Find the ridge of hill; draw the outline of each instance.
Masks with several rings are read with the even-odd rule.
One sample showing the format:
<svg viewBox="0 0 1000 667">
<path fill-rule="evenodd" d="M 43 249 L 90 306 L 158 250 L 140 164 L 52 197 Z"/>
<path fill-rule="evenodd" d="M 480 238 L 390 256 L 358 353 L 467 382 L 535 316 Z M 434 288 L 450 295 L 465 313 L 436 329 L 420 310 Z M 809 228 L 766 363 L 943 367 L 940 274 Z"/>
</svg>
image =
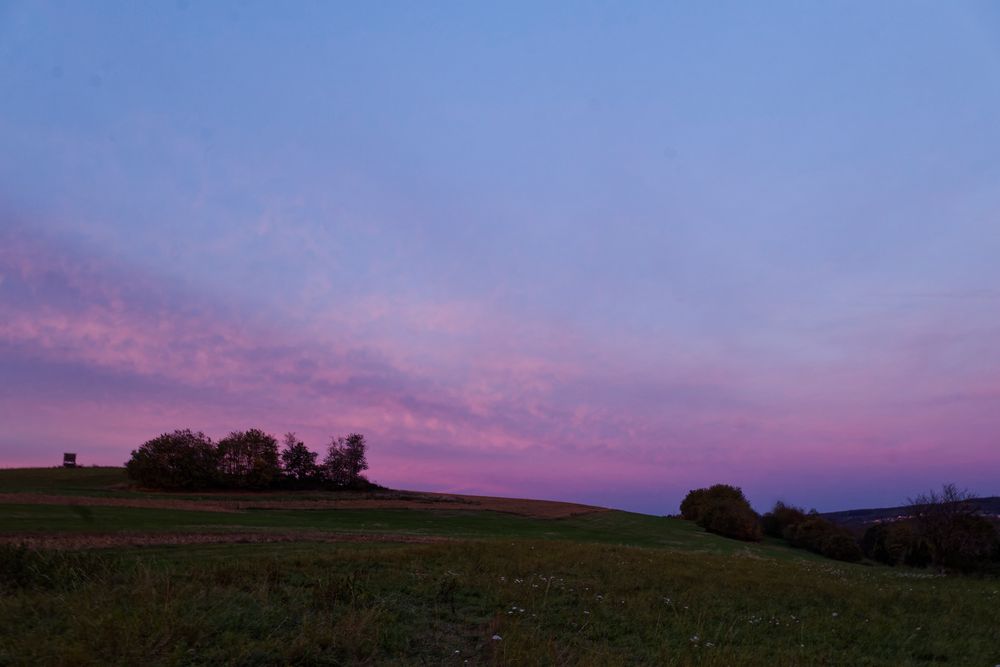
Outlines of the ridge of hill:
<svg viewBox="0 0 1000 667">
<path fill-rule="evenodd" d="M 136 489 L 130 485 L 123 469 L 114 467 L 68 468 L 43 468 L 0 469 L 0 504 L 74 505 L 223 512 L 254 510 L 366 510 L 410 509 L 462 511 L 490 511 L 536 518 L 562 518 L 609 511 L 607 508 L 570 502 L 433 492 L 381 489 L 361 491 L 275 490 L 252 492 L 226 489 L 194 492 L 169 492 Z"/>
<path fill-rule="evenodd" d="M 855 509 L 821 513 L 822 516 L 834 522 L 855 530 L 863 530 L 873 524 L 904 520 L 911 517 L 911 508 L 907 505 L 891 507 Z M 1000 495 L 981 498 L 977 498 L 970 501 L 982 515 L 994 521 L 1000 522 Z"/>
</svg>

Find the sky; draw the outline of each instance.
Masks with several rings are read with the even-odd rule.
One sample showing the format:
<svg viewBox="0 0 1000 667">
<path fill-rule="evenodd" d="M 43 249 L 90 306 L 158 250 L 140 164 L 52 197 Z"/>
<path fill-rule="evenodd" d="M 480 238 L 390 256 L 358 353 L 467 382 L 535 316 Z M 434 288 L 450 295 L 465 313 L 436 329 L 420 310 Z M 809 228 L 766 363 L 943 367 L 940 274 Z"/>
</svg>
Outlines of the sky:
<svg viewBox="0 0 1000 667">
<path fill-rule="evenodd" d="M 77 451 L 81 463 L 121 465 L 144 440 L 180 427 L 218 437 L 249 426 L 296 434 L 318 452 L 335 436 L 358 430 L 369 438 L 370 479 L 397 488 L 571 500 L 658 514 L 674 513 L 686 490 L 719 482 L 738 484 L 761 512 L 778 499 L 822 510 L 895 504 L 947 481 L 987 496 L 1000 493 L 1000 8 L 993 2 L 668 3 L 656 2 L 28 2 L 0 0 L 0 466 L 57 465 L 64 451 Z"/>
</svg>

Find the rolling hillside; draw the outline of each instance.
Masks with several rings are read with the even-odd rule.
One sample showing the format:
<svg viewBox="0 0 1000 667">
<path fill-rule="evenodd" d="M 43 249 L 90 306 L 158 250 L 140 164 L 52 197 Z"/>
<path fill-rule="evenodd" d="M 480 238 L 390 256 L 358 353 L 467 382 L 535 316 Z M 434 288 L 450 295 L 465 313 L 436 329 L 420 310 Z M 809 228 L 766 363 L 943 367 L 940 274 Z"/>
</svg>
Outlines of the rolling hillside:
<svg viewBox="0 0 1000 667">
<path fill-rule="evenodd" d="M 720 538 L 682 520 L 563 503 L 389 491 L 374 493 L 165 494 L 130 491 L 117 469 L 0 470 L 0 665 L 273 664 L 712 665 L 852 665 L 997 664 L 1000 597 L 996 581 L 835 562 L 772 541 L 750 544 Z"/>
</svg>

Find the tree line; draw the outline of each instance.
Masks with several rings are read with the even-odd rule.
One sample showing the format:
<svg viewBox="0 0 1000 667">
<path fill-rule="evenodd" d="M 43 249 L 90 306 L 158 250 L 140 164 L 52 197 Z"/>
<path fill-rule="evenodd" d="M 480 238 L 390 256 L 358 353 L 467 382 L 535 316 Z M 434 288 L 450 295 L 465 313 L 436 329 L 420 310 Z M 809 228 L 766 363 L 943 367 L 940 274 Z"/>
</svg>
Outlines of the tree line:
<svg viewBox="0 0 1000 667">
<path fill-rule="evenodd" d="M 363 474 L 368 468 L 366 439 L 361 433 L 352 433 L 345 437 L 332 437 L 322 461 L 293 433 L 285 434 L 281 450 L 275 437 L 259 429 L 252 428 L 245 431 L 234 431 L 216 443 L 203 433 L 185 429 L 163 434 L 144 443 L 132 453 L 125 467 L 130 478 L 143 487 L 170 490 L 197 490 L 220 489 L 261 490 L 279 488 L 308 489 L 367 489 L 376 487 Z"/>
<path fill-rule="evenodd" d="M 1000 572 L 1000 534 L 995 523 L 980 513 L 972 493 L 958 489 L 954 484 L 945 484 L 940 492 L 931 491 L 908 501 L 909 512 L 904 519 L 873 524 L 860 535 L 820 515 L 814 510 L 809 511 L 778 501 L 772 510 L 762 516 L 756 513 L 740 488 L 726 484 L 717 484 L 710 487 L 691 490 L 680 504 L 681 517 L 695 522 L 709 532 L 744 541 L 760 541 L 766 536 L 783 540 L 793 547 L 800 548 L 837 560 L 857 562 L 866 558 L 892 566 L 934 567 L 942 571 L 979 572 Z"/>
</svg>

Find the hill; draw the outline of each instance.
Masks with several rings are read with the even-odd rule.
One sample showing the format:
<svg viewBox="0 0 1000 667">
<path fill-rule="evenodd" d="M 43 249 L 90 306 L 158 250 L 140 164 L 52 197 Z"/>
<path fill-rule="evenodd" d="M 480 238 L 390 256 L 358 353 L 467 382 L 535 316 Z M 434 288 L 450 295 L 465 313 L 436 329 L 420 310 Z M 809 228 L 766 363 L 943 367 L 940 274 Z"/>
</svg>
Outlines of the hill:
<svg viewBox="0 0 1000 667">
<path fill-rule="evenodd" d="M 862 532 L 873 524 L 902 520 L 910 517 L 911 509 L 907 506 L 898 506 L 896 507 L 857 509 L 825 513 L 821 514 L 830 520 L 850 528 L 856 532 Z M 1000 496 L 991 496 L 970 501 L 983 515 L 995 521 L 1000 522 Z"/>
<path fill-rule="evenodd" d="M 191 493 L 144 491 L 132 488 L 122 467 L 93 467 L 89 468 L 44 468 L 0 469 L 0 502 L 24 502 L 42 504 L 77 504 L 158 509 L 179 509 L 222 512 L 257 509 L 437 509 L 495 511 L 542 518 L 559 518 L 602 511 L 606 508 L 574 503 L 485 496 L 382 489 L 367 491 L 283 491 L 249 492 L 219 491 Z"/>
<path fill-rule="evenodd" d="M 118 469 L 0 470 L 0 551 L 0 664 L 315 664 L 858 665 L 996 664 L 1000 659 L 994 631 L 1000 621 L 1000 593 L 990 580 L 934 576 L 925 572 L 831 562 L 772 540 L 754 545 L 723 539 L 682 520 L 563 503 L 389 491 L 372 494 L 158 494 L 129 490 Z"/>
<path fill-rule="evenodd" d="M 684 548 L 723 553 L 747 549 L 775 558 L 806 557 L 802 552 L 792 552 L 778 542 L 748 545 L 710 535 L 688 522 L 585 505 L 552 501 L 391 490 L 364 491 L 231 493 L 227 492 L 175 493 L 137 491 L 130 488 L 121 468 L 41 468 L 0 470 L 0 520 L 0 542 L 28 541 L 44 546 L 135 545 L 221 541 L 228 535 L 235 542 L 315 539 L 318 530 L 328 537 L 364 535 L 390 541 L 394 538 L 430 537 L 456 539 L 493 539 L 509 537 Z"/>
</svg>

